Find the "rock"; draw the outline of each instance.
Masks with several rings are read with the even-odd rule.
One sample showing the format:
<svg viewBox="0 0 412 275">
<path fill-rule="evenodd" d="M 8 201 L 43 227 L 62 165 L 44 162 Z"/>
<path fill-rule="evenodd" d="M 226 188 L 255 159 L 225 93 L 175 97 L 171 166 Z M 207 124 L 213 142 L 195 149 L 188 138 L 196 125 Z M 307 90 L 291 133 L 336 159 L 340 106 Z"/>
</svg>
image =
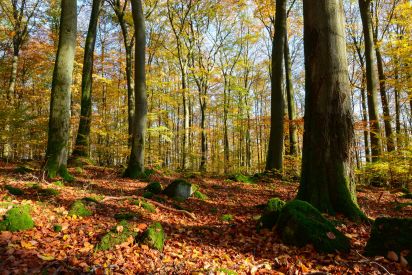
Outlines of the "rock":
<svg viewBox="0 0 412 275">
<path fill-rule="evenodd" d="M 34 223 L 30 214 L 30 206 L 28 205 L 20 205 L 18 206 L 14 206 L 9 210 L 6 213 L 4 219 L 0 223 L 0 231 L 9 231 L 13 232 L 17 231 L 21 231 L 30 229 L 34 227 Z"/>
<path fill-rule="evenodd" d="M 120 223 L 111 229 L 108 233 L 104 235 L 99 243 L 96 248 L 99 250 L 106 250 L 110 249 L 116 245 L 119 245 L 127 241 L 130 237 L 134 238 L 138 234 L 131 229 L 129 224 L 125 221 L 121 221 Z"/>
<path fill-rule="evenodd" d="M 93 214 L 92 211 L 87 208 L 83 200 L 76 200 L 71 206 L 69 211 L 69 215 L 71 216 L 75 215 L 81 217 L 85 217 L 90 216 Z"/>
<path fill-rule="evenodd" d="M 392 261 L 397 262 L 399 258 L 397 254 L 393 251 L 388 251 L 387 256 L 388 259 Z"/>
<path fill-rule="evenodd" d="M 163 251 L 164 244 L 165 238 L 165 234 L 163 229 L 160 223 L 156 222 L 152 224 L 151 224 L 139 239 L 138 242 L 147 245 L 152 248 L 156 249 L 161 252 Z"/>
<path fill-rule="evenodd" d="M 411 236 L 412 228 L 412 218 L 392 218 L 382 217 L 376 219 L 372 227 L 371 234 L 369 239 L 365 248 L 365 256 L 388 256 L 389 259 L 389 252 L 394 252 L 398 258 L 402 251 L 409 251 L 407 255 L 403 255 L 406 260 L 410 263 L 410 259 L 412 259 L 412 240 Z"/>
<path fill-rule="evenodd" d="M 153 182 L 149 184 L 145 187 L 145 190 L 154 194 L 159 194 L 161 193 L 163 189 L 161 184 L 158 182 Z"/>
<path fill-rule="evenodd" d="M 285 204 L 286 203 L 282 200 L 278 198 L 270 198 L 264 208 L 262 216 L 259 220 L 258 223 L 258 229 L 263 228 L 265 228 L 272 229 L 275 225 L 277 221 L 282 208 Z"/>
<path fill-rule="evenodd" d="M 172 198 L 176 198 L 187 199 L 196 191 L 197 191 L 197 187 L 183 179 L 177 179 L 167 186 L 163 192 L 163 193 Z"/>
<path fill-rule="evenodd" d="M 319 211 L 310 204 L 306 202 L 298 200 L 294 200 L 285 204 L 280 213 L 276 225 L 276 229 L 280 235 L 284 243 L 301 247 L 311 243 L 318 252 L 324 252 L 329 253 L 337 251 L 344 252 L 349 252 L 350 248 L 350 243 L 348 238 L 334 227 L 334 225 L 324 217 L 322 215 Z"/>
</svg>

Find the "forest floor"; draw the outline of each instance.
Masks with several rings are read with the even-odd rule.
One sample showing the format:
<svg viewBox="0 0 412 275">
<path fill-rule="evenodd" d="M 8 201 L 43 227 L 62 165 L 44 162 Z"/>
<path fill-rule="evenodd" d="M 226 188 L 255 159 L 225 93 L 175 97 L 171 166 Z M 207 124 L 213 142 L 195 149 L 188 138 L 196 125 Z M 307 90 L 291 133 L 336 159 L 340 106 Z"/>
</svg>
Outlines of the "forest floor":
<svg viewBox="0 0 412 275">
<path fill-rule="evenodd" d="M 251 184 L 229 181 L 221 177 L 208 177 L 194 176 L 188 180 L 200 186 L 200 190 L 210 198 L 206 200 L 191 198 L 183 202 L 177 202 L 166 198 L 162 204 L 174 209 L 177 204 L 195 215 L 195 219 L 183 213 L 158 207 L 155 213 L 150 213 L 135 205 L 130 204 L 130 200 L 105 200 L 95 205 L 94 215 L 86 218 L 70 217 L 67 212 L 73 200 L 94 196 L 102 198 L 141 195 L 147 183 L 121 178 L 118 170 L 96 167 L 87 167 L 83 170 L 70 169 L 76 180 L 61 186 L 39 180 L 40 174 L 19 174 L 15 172 L 16 165 L 0 163 L 0 202 L 24 203 L 30 204 L 35 225 L 33 229 L 20 232 L 0 232 L 0 274 L 25 274 L 30 273 L 53 274 L 76 274 L 80 273 L 113 274 L 304 274 L 318 271 L 322 274 L 384 274 L 388 272 L 405 275 L 409 272 L 398 263 L 389 261 L 383 257 L 365 258 L 362 254 L 371 230 L 370 224 L 356 224 L 339 216 L 330 218 L 344 222 L 338 228 L 351 239 L 352 248 L 350 254 L 319 254 L 310 245 L 300 248 L 284 245 L 275 231 L 256 231 L 256 220 L 261 211 L 257 206 L 264 204 L 269 198 L 278 197 L 284 200 L 292 200 L 296 194 L 299 184 L 276 181 Z M 154 221 L 160 221 L 166 233 L 166 240 L 163 252 L 159 252 L 131 240 L 110 250 L 98 252 L 95 248 L 102 235 L 116 225 L 114 214 L 125 211 L 142 213 L 141 219 L 131 222 L 137 230 L 144 229 Z M 396 209 L 396 202 L 403 202 L 398 192 L 381 188 L 361 187 L 358 191 L 358 203 L 370 218 L 381 216 L 412 217 L 412 206 Z M 32 186 L 36 183 L 45 188 L 59 189 L 60 194 L 52 196 L 40 196 Z M 150 181 L 159 181 L 165 186 L 179 175 L 163 175 L 159 172 L 151 176 Z M 13 196 L 4 188 L 5 184 L 20 188 L 25 192 L 20 196 Z M 232 214 L 233 221 L 224 221 L 220 218 L 225 214 Z M 60 233 L 52 230 L 55 224 L 61 224 L 63 229 Z"/>
</svg>

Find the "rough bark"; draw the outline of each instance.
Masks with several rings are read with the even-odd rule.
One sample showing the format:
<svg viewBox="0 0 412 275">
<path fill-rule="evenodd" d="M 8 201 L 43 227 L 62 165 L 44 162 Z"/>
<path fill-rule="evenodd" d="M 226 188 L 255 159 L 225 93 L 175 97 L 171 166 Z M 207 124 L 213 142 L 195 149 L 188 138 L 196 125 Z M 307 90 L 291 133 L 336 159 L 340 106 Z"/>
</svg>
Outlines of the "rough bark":
<svg viewBox="0 0 412 275">
<path fill-rule="evenodd" d="M 284 102 L 283 79 L 283 71 L 284 49 L 286 37 L 286 0 L 276 0 L 275 34 L 273 39 L 272 56 L 272 66 L 271 89 L 271 123 L 269 143 L 266 164 L 266 170 L 275 170 L 282 171 L 283 167 L 283 154 L 284 132 L 284 128 L 283 124 L 284 118 Z"/>
<path fill-rule="evenodd" d="M 101 0 L 93 0 L 92 6 L 92 10 L 86 40 L 82 75 L 81 96 L 81 112 L 79 126 L 74 149 L 72 155 L 75 157 L 89 157 L 89 144 L 91 124 L 92 114 L 92 84 L 93 62 L 93 58 L 95 46 L 97 26 L 99 15 L 103 1 Z"/>
<path fill-rule="evenodd" d="M 363 30 L 365 45 L 365 56 L 366 70 L 368 109 L 370 127 L 371 145 L 372 161 L 377 161 L 381 154 L 380 125 L 379 121 L 377 97 L 377 79 L 376 70 L 374 69 L 375 63 L 373 38 L 371 16 L 369 8 L 370 6 L 370 0 L 359 0 L 359 6 L 361 15 Z"/>
<path fill-rule="evenodd" d="M 77 20 L 77 1 L 69 0 L 62 0 L 61 5 L 61 15 L 59 35 L 59 42 L 53 75 L 50 109 L 48 139 L 46 158 L 45 170 L 50 178 L 54 178 L 58 174 L 66 178 L 70 177 L 69 176 L 66 168 L 67 162 L 69 133 L 70 127 L 70 105 L 71 93 L 72 75 L 75 52 L 76 44 Z"/>
<path fill-rule="evenodd" d="M 136 178 L 144 173 L 144 157 L 145 135 L 147 119 L 147 101 L 146 92 L 145 59 L 145 48 L 146 44 L 145 31 L 145 26 L 142 2 L 141 0 L 131 0 L 133 20 L 135 29 L 135 107 L 135 115 L 133 129 L 131 154 L 130 155 L 128 166 L 125 172 L 125 176 L 132 178 Z"/>
<path fill-rule="evenodd" d="M 307 201 L 320 210 L 332 214 L 339 212 L 353 219 L 364 218 L 364 214 L 360 211 L 356 202 L 355 188 L 351 180 L 352 154 L 354 133 L 351 106 L 350 86 L 347 66 L 343 8 L 340 0 L 305 0 L 303 4 L 304 14 L 304 38 L 306 89 L 303 149 L 302 164 L 302 177 L 297 198 Z"/>
</svg>

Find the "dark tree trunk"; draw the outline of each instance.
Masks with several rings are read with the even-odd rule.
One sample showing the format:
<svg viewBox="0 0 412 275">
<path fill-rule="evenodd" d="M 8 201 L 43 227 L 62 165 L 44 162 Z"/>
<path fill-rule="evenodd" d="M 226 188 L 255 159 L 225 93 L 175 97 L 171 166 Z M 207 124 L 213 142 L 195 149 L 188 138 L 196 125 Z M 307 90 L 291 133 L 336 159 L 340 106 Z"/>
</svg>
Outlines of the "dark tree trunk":
<svg viewBox="0 0 412 275">
<path fill-rule="evenodd" d="M 59 174 L 67 179 L 71 178 L 67 171 L 68 142 L 69 138 L 70 122 L 70 103 L 71 95 L 72 75 L 76 44 L 77 20 L 77 1 L 69 0 L 62 0 L 61 5 L 61 15 L 59 37 L 59 42 L 53 76 L 51 96 L 49 124 L 48 139 L 46 158 L 45 170 L 50 178 L 54 178 Z"/>
<path fill-rule="evenodd" d="M 284 49 L 286 37 L 286 0 L 276 0 L 276 10 L 275 33 L 273 40 L 272 55 L 272 66 L 271 89 L 271 123 L 269 143 L 266 164 L 266 170 L 275 170 L 282 171 L 283 167 L 283 156 L 284 134 L 284 102 L 283 79 L 283 71 Z"/>
<path fill-rule="evenodd" d="M 135 116 L 133 125 L 132 146 L 128 166 L 125 172 L 125 176 L 132 178 L 138 178 L 144 171 L 144 156 L 145 134 L 147 119 L 147 101 L 146 94 L 145 71 L 145 48 L 146 44 L 145 33 L 145 26 L 142 2 L 141 0 L 132 0 L 132 12 L 135 29 L 135 76 Z"/>
<path fill-rule="evenodd" d="M 320 210 L 332 214 L 339 212 L 353 219 L 357 219 L 365 217 L 357 205 L 354 185 L 351 181 L 352 155 L 354 133 L 351 109 L 351 100 L 347 66 L 343 8 L 340 0 L 305 0 L 303 4 L 304 14 L 304 37 L 305 59 L 306 90 L 303 151 L 301 182 L 297 198 L 307 201 Z"/>
<path fill-rule="evenodd" d="M 82 75 L 81 112 L 79 126 L 75 145 L 73 153 L 72 152 L 73 157 L 90 157 L 89 152 L 89 147 L 90 133 L 92 114 L 92 84 L 93 62 L 93 58 L 95 46 L 97 26 L 99 15 L 103 1 L 101 0 L 93 0 L 92 9 L 86 40 Z"/>
</svg>

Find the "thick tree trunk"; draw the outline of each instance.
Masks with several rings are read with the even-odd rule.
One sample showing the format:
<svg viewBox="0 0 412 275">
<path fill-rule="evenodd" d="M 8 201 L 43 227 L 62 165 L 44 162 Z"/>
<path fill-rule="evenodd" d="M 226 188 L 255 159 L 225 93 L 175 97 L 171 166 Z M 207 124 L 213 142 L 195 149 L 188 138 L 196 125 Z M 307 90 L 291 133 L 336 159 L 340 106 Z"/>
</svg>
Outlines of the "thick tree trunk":
<svg viewBox="0 0 412 275">
<path fill-rule="evenodd" d="M 282 171 L 283 167 L 284 127 L 284 102 L 283 79 L 283 71 L 284 49 L 286 37 L 286 0 L 276 0 L 276 10 L 275 33 L 273 40 L 272 55 L 272 66 L 271 89 L 271 123 L 269 143 L 266 164 L 266 170 L 275 170 Z"/>
<path fill-rule="evenodd" d="M 351 100 L 347 66 L 343 8 L 340 0 L 305 0 L 303 4 L 304 14 L 304 37 L 306 88 L 305 110 L 302 170 L 301 182 L 297 198 L 307 201 L 320 210 L 332 214 L 339 212 L 351 218 L 356 219 L 365 217 L 357 205 L 354 185 L 351 181 L 352 155 L 354 133 L 351 109 Z"/>
<path fill-rule="evenodd" d="M 145 136 L 147 117 L 146 79 L 145 78 L 145 48 L 146 44 L 145 33 L 145 26 L 142 2 L 141 0 L 131 0 L 133 20 L 136 34 L 135 35 L 135 94 L 135 115 L 133 129 L 131 154 L 130 155 L 128 167 L 125 172 L 125 176 L 132 178 L 138 178 L 144 171 L 144 156 Z"/>
<path fill-rule="evenodd" d="M 298 153 L 297 130 L 297 128 L 295 123 L 296 115 L 294 94 L 294 90 L 292 80 L 292 76 L 291 63 L 289 47 L 287 36 L 285 33 L 285 48 L 284 52 L 285 72 L 286 79 L 285 80 L 286 84 L 287 104 L 289 124 L 289 154 L 295 157 Z"/>
<path fill-rule="evenodd" d="M 359 0 L 359 6 L 361 15 L 365 45 L 366 76 L 367 84 L 367 88 L 368 110 L 370 127 L 371 145 L 372 161 L 377 161 L 381 154 L 380 125 L 379 120 L 377 98 L 377 77 L 375 67 L 374 48 L 371 17 L 369 7 L 370 9 L 370 0 Z"/>
<path fill-rule="evenodd" d="M 89 147 L 90 133 L 92 114 L 92 84 L 93 62 L 93 58 L 95 46 L 97 26 L 99 15 L 103 1 L 101 0 L 93 0 L 92 9 L 86 40 L 83 66 L 82 79 L 81 112 L 79 126 L 75 145 L 73 153 L 72 152 L 73 157 L 90 157 L 89 152 Z"/>
<path fill-rule="evenodd" d="M 67 179 L 71 178 L 67 171 L 68 142 L 70 126 L 70 104 L 71 94 L 72 76 L 75 52 L 76 44 L 77 20 L 77 1 L 69 0 L 62 0 L 61 5 L 61 15 L 59 37 L 59 42 L 53 76 L 51 96 L 49 124 L 48 139 L 45 170 L 50 178 L 54 178 L 58 173 Z"/>
</svg>

